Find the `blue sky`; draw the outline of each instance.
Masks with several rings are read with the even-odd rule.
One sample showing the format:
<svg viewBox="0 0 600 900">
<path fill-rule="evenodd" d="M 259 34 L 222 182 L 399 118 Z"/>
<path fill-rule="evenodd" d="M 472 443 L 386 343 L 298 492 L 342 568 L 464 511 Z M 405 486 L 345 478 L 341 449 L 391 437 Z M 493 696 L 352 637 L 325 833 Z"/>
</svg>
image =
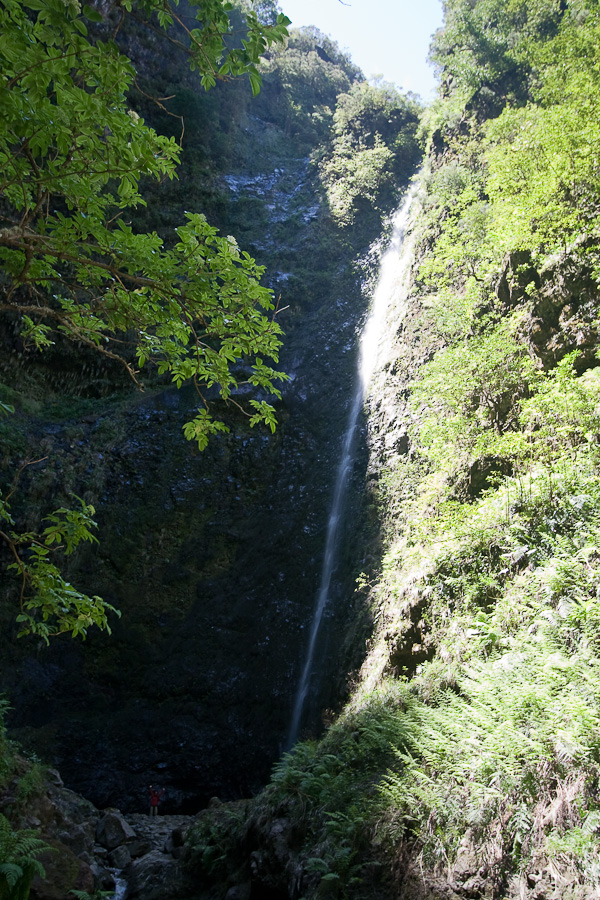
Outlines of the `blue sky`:
<svg viewBox="0 0 600 900">
<path fill-rule="evenodd" d="M 420 94 L 423 100 L 430 101 L 435 97 L 435 80 L 433 69 L 426 63 L 431 35 L 442 23 L 442 11 L 441 0 L 347 0 L 343 3 L 339 0 L 278 0 L 282 11 L 291 18 L 294 26 L 313 25 L 332 37 L 342 49 L 347 50 L 355 63 L 360 67 L 366 76 L 379 75 L 405 90 Z"/>
</svg>

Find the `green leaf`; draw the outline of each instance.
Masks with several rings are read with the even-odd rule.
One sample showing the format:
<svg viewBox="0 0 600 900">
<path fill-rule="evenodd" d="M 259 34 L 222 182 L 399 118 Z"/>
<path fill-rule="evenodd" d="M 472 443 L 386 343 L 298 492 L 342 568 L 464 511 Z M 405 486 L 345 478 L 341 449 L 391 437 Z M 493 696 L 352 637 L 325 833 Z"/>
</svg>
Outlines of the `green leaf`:
<svg viewBox="0 0 600 900">
<path fill-rule="evenodd" d="M 99 23 L 103 21 L 102 16 L 98 10 L 86 3 L 83 7 L 82 13 L 86 18 L 95 23 Z"/>
<path fill-rule="evenodd" d="M 248 73 L 251 86 L 253 96 L 257 96 L 260 92 L 262 84 L 262 80 L 260 76 L 257 72 L 251 71 Z"/>
</svg>

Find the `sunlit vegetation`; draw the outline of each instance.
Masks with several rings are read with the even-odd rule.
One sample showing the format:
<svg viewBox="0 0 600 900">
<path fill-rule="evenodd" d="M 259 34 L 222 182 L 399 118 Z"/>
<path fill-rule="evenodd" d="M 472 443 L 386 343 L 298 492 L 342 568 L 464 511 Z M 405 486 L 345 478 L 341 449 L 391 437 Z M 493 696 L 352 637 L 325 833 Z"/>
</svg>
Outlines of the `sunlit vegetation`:
<svg viewBox="0 0 600 900">
<path fill-rule="evenodd" d="M 405 674 L 412 697 L 403 715 L 410 737 L 380 785 L 385 810 L 377 829 L 387 834 L 389 853 L 405 846 L 431 874 L 473 851 L 483 877 L 499 895 L 529 897 L 539 879 L 570 885 L 598 885 L 598 650 L 596 632 L 600 580 L 598 446 L 600 385 L 593 348 L 597 314 L 597 176 L 593 150 L 596 129 L 598 16 L 595 4 L 447 2 L 445 30 L 433 50 L 442 69 L 443 96 L 429 113 L 430 167 L 425 183 L 417 277 L 438 351 L 413 383 L 412 402 L 419 415 L 413 430 L 413 450 L 429 468 L 409 505 L 407 526 L 390 540 L 383 578 L 393 606 L 413 606 L 405 586 L 410 572 L 418 599 L 420 638 L 432 658 Z"/>
<path fill-rule="evenodd" d="M 420 153 L 415 134 L 420 109 L 417 102 L 400 94 L 393 86 L 382 83 L 373 85 L 363 82 L 354 84 L 350 90 L 339 97 L 333 119 L 333 141 L 321 164 L 321 173 L 334 219 L 342 225 L 349 225 L 360 215 L 368 215 L 369 210 L 385 211 L 390 208 L 391 201 L 413 172 Z"/>
</svg>

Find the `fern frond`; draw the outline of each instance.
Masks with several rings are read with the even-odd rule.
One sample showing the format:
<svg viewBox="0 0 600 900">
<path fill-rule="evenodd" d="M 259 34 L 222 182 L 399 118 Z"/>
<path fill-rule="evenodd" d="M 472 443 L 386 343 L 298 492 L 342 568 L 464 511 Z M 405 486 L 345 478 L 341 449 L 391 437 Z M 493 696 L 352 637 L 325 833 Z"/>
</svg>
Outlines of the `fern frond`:
<svg viewBox="0 0 600 900">
<path fill-rule="evenodd" d="M 15 863 L 8 862 L 0 864 L 0 878 L 4 879 L 10 887 L 14 887 L 24 874 L 23 868 Z"/>
</svg>

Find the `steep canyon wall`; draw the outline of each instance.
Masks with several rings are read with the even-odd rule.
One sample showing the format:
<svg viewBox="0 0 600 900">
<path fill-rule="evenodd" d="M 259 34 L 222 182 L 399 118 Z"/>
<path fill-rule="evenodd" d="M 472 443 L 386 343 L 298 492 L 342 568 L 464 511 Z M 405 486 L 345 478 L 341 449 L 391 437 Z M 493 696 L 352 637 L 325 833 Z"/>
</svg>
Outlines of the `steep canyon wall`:
<svg viewBox="0 0 600 900">
<path fill-rule="evenodd" d="M 80 360 L 61 346 L 41 361 L 25 354 L 8 326 L 4 331 L 6 384 L 23 396 L 6 437 L 17 454 L 44 461 L 23 471 L 20 489 L 24 521 L 72 491 L 96 506 L 100 542 L 79 555 L 68 570 L 73 582 L 88 592 L 100 594 L 122 612 L 111 620 L 112 635 L 91 635 L 84 645 L 56 638 L 49 647 L 16 640 L 9 606 L 5 603 L 0 686 L 12 700 L 11 730 L 25 748 L 60 768 L 64 781 L 99 806 L 114 805 L 131 812 L 143 807 L 148 782 L 166 787 L 165 810 L 196 812 L 215 794 L 227 799 L 250 794 L 264 783 L 285 741 L 319 579 L 329 509 L 342 438 L 357 375 L 357 336 L 368 303 L 364 284 L 378 253 L 367 254 L 380 220 L 341 231 L 334 224 L 307 144 L 270 119 L 268 81 L 265 104 L 254 112 L 241 111 L 234 132 L 237 159 L 201 183 L 201 196 L 211 195 L 213 214 L 267 269 L 267 281 L 281 298 L 279 321 L 287 335 L 280 362 L 289 377 L 277 410 L 280 425 L 274 436 L 250 428 L 233 410 L 231 434 L 216 437 L 202 454 L 184 439 L 181 428 L 195 402 L 193 390 L 152 382 L 144 395 L 127 393 L 117 373 L 81 351 Z M 307 705 L 304 734 L 319 733 L 322 710 L 336 706 L 345 693 L 347 673 L 358 666 L 364 641 L 359 610 L 353 608 L 354 580 L 362 565 L 359 537 L 365 520 L 361 494 L 367 452 L 361 427 L 338 568 L 318 647 L 319 689 Z M 192 137 L 203 134 L 201 124 L 193 119 Z M 151 201 L 158 206 L 169 198 L 160 192 Z"/>
</svg>

